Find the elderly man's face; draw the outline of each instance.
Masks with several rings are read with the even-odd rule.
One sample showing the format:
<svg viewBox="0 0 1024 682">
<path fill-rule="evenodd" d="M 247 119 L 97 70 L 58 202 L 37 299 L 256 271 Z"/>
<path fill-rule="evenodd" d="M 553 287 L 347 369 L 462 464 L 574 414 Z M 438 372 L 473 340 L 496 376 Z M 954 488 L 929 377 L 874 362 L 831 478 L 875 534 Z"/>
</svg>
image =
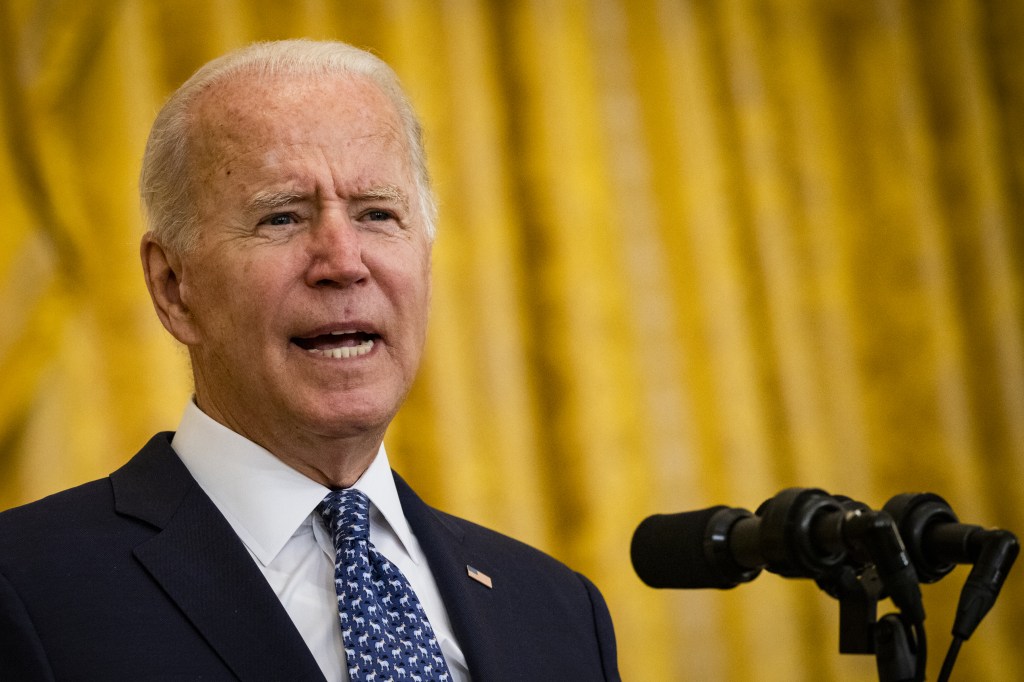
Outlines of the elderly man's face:
<svg viewBox="0 0 1024 682">
<path fill-rule="evenodd" d="M 194 182 L 202 202 L 199 248 L 182 258 L 179 291 L 190 318 L 185 334 L 192 356 L 200 408 L 270 450 L 311 439 L 382 433 L 408 391 L 418 367 L 425 335 L 429 294 L 430 250 L 405 137 L 395 108 L 371 81 L 354 76 L 321 80 L 294 77 L 236 80 L 205 92 L 196 109 L 200 123 L 193 139 Z"/>
</svg>

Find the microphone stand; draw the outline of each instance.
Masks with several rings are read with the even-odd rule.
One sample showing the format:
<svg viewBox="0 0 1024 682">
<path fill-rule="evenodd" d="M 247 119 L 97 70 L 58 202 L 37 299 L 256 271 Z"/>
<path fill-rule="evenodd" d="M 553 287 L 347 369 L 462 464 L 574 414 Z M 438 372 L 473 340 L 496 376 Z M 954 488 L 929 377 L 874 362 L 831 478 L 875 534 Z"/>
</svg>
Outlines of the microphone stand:
<svg viewBox="0 0 1024 682">
<path fill-rule="evenodd" d="M 859 572 L 850 566 L 843 566 L 840 570 L 816 580 L 819 587 L 839 601 L 840 610 L 839 649 L 840 654 L 873 654 L 876 658 L 876 665 L 880 682 L 914 682 L 917 669 L 917 656 L 915 648 L 911 643 L 915 641 L 912 625 L 895 613 L 886 614 L 881 620 L 877 620 L 877 603 L 883 595 L 884 586 L 875 567 L 871 565 Z"/>
</svg>

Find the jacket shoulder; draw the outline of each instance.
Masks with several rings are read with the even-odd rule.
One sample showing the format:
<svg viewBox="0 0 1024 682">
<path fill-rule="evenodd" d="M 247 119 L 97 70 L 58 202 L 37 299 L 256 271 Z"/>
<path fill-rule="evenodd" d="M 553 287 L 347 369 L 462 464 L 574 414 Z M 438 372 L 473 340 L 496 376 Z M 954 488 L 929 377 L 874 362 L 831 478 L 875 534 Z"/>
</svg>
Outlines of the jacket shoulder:
<svg viewBox="0 0 1024 682">
<path fill-rule="evenodd" d="M 96 512 L 111 512 L 113 508 L 113 495 L 109 479 L 99 479 L 48 496 L 36 501 L 0 512 L 0 547 L 9 548 L 9 543 L 23 537 L 37 539 L 76 530 L 87 524 Z"/>
<path fill-rule="evenodd" d="M 0 568 L 44 554 L 47 548 L 63 547 L 65 551 L 115 538 L 126 533 L 126 525 L 139 525 L 139 520 L 119 513 L 119 507 L 134 488 L 133 479 L 159 477 L 160 461 L 166 459 L 167 453 L 173 453 L 169 446 L 169 434 L 161 433 L 156 435 L 128 462 L 108 477 L 85 483 L 20 506 L 0 512 Z M 159 498 L 161 492 L 148 485 L 146 495 Z"/>
<path fill-rule="evenodd" d="M 508 562 L 521 568 L 533 565 L 536 570 L 564 579 L 578 580 L 579 574 L 561 561 L 549 554 L 535 547 L 513 537 L 466 519 L 437 509 L 432 510 L 448 525 L 459 529 L 467 545 L 484 549 L 494 560 Z"/>
<path fill-rule="evenodd" d="M 568 679 L 619 680 L 613 624 L 605 600 L 592 582 L 547 553 L 497 531 L 428 506 L 396 474 L 396 481 L 406 514 L 434 572 L 458 639 L 470 643 L 466 656 L 473 676 L 490 680 L 534 679 Z"/>
</svg>

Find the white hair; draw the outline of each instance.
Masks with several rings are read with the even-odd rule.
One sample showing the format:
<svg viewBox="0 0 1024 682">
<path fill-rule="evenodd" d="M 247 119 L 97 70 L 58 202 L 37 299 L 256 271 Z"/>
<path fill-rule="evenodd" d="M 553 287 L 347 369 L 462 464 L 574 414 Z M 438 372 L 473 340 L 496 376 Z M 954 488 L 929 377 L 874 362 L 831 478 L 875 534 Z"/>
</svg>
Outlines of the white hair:
<svg viewBox="0 0 1024 682">
<path fill-rule="evenodd" d="M 172 94 L 158 114 L 151 129 L 144 155 L 140 177 L 140 192 L 150 229 L 160 243 L 178 253 L 185 253 L 194 247 L 198 239 L 198 202 L 193 194 L 197 189 L 190 177 L 189 143 L 194 122 L 193 105 L 202 93 L 219 82 L 241 75 L 273 76 L 284 75 L 324 77 L 355 74 L 367 77 L 377 85 L 393 104 L 401 119 L 416 180 L 419 204 L 428 237 L 432 240 L 436 231 L 436 202 L 431 188 L 420 123 L 393 70 L 383 61 L 371 53 L 340 42 L 297 39 L 256 43 L 224 55 L 205 64 Z"/>
</svg>

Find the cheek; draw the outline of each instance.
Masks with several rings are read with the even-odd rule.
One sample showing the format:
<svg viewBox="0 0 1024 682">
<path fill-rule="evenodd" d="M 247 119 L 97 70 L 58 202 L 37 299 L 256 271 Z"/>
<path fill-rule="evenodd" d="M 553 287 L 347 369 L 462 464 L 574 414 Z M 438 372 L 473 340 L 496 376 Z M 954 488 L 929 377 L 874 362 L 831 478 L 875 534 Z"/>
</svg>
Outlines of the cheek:
<svg viewBox="0 0 1024 682">
<path fill-rule="evenodd" d="M 415 243 L 403 243 L 397 245 L 389 243 L 388 248 L 381 248 L 377 245 L 363 248 L 363 258 L 374 278 L 392 304 L 400 310 L 404 316 L 425 315 L 430 296 L 430 276 L 431 264 L 429 249 Z"/>
<path fill-rule="evenodd" d="M 413 264 L 409 264 L 407 269 L 394 269 L 386 278 L 378 276 L 378 282 L 383 290 L 395 317 L 395 321 L 398 325 L 399 335 L 394 341 L 401 339 L 401 345 L 406 353 L 413 355 L 419 352 L 426 337 L 430 290 L 428 275 L 420 270 Z"/>
<path fill-rule="evenodd" d="M 426 319 L 429 306 L 431 289 L 429 268 L 418 264 L 402 272 L 402 280 L 399 285 L 401 287 L 403 303 L 408 308 L 407 314 L 419 318 Z"/>
<path fill-rule="evenodd" d="M 424 273 L 425 279 L 420 279 L 414 283 L 414 293 L 408 298 L 411 309 L 409 313 L 413 321 L 412 325 L 416 338 L 416 343 L 421 351 L 427 335 L 431 292 L 429 273 Z"/>
<path fill-rule="evenodd" d="M 251 261 L 240 262 L 229 259 L 210 259 L 199 267 L 186 290 L 190 300 L 189 305 L 196 322 L 216 337 L 228 336 L 237 337 L 239 332 L 258 324 L 258 319 L 265 311 L 269 303 L 268 298 L 272 296 L 270 284 L 265 278 L 260 278 L 260 269 Z"/>
</svg>

